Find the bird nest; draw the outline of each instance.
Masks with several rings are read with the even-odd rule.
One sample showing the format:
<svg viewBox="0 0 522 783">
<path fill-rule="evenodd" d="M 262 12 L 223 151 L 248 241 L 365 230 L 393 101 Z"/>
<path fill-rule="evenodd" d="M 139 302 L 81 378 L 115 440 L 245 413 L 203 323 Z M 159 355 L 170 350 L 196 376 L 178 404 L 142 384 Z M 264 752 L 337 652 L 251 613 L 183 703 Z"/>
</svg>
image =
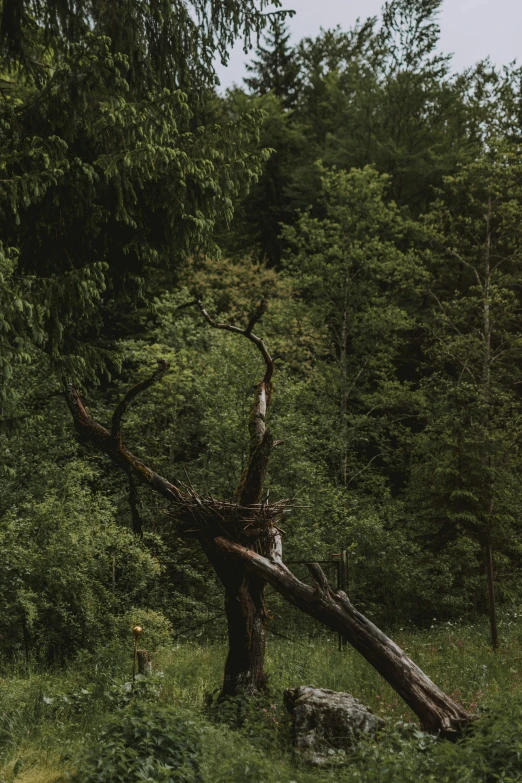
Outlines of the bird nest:
<svg viewBox="0 0 522 783">
<path fill-rule="evenodd" d="M 224 533 L 240 533 L 257 536 L 270 531 L 274 527 L 280 528 L 281 523 L 286 515 L 290 514 L 295 507 L 289 500 L 281 500 L 274 503 L 263 502 L 242 507 L 238 502 L 219 500 L 210 495 L 205 496 L 198 493 L 191 487 L 185 487 L 182 498 L 176 500 L 171 505 L 168 513 L 183 523 L 183 532 L 188 533 L 202 532 L 206 530 L 218 528 Z"/>
</svg>

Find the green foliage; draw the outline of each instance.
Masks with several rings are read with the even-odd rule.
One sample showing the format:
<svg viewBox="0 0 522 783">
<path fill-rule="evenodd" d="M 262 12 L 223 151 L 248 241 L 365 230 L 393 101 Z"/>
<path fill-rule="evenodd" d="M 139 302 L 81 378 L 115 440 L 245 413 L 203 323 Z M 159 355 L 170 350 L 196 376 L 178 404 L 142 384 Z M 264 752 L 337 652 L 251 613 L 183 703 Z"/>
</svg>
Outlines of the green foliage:
<svg viewBox="0 0 522 783">
<path fill-rule="evenodd" d="M 145 704 L 136 700 L 127 710 L 113 718 L 107 726 L 102 729 L 91 751 L 80 763 L 81 772 L 74 778 L 79 783 L 111 783 L 124 780 L 130 783 L 151 779 L 160 783 L 201 783 L 200 762 L 201 746 L 198 732 L 193 723 L 182 718 L 174 709 Z"/>
<path fill-rule="evenodd" d="M 280 99 L 284 108 L 292 110 L 298 99 L 300 83 L 299 77 L 300 67 L 295 53 L 288 43 L 290 35 L 285 25 L 276 17 L 269 32 L 266 37 L 268 49 L 258 45 L 257 52 L 258 59 L 247 65 L 247 69 L 252 75 L 244 80 L 246 84 L 254 94 L 261 95 L 271 92 L 276 98 Z"/>
<path fill-rule="evenodd" d="M 256 114 L 245 115 L 220 127 L 191 127 L 192 112 L 184 92 L 166 89 L 137 98 L 129 94 L 127 76 L 129 65 L 126 56 L 111 53 L 109 39 L 88 35 L 52 73 L 46 83 L 21 102 L 4 101 L 0 110 L 0 146 L 4 173 L 0 190 L 0 205 L 6 225 L 3 242 L 12 249 L 2 256 L 7 272 L 1 285 L 2 297 L 8 299 L 14 268 L 21 293 L 3 313 L 3 337 L 14 359 L 23 348 L 25 338 L 44 348 L 57 372 L 94 381 L 108 364 L 107 338 L 113 329 L 121 329 L 126 308 L 145 303 L 154 287 L 150 277 L 172 272 L 196 246 L 200 252 L 217 253 L 211 234 L 216 218 L 231 220 L 233 195 L 256 174 L 265 153 L 244 151 L 242 144 L 256 129 Z"/>
<path fill-rule="evenodd" d="M 425 427 L 415 440 L 415 465 L 410 487 L 411 499 L 429 526 L 424 532 L 435 540 L 438 553 L 460 536 L 469 536 L 482 546 L 488 541 L 506 557 L 497 561 L 497 572 L 509 593 L 510 571 L 519 567 L 520 499 L 518 490 L 520 427 L 518 382 L 520 373 L 519 291 L 522 268 L 519 223 L 522 195 L 520 188 L 520 166 L 514 149 L 491 139 L 488 153 L 446 180 L 439 198 L 426 219 L 430 243 L 426 265 L 430 275 L 427 291 L 434 309 L 426 314 L 426 361 L 423 387 Z M 467 567 L 475 572 L 482 556 L 476 546 Z"/>
<path fill-rule="evenodd" d="M 437 743 L 436 739 L 419 731 L 412 726 L 406 726 L 385 734 L 381 743 L 364 746 L 356 753 L 354 761 L 357 768 L 349 780 L 380 781 L 391 781 L 395 783 L 423 781 L 446 781 L 450 783 L 476 783 L 492 783 L 496 781 L 520 781 L 522 777 L 520 766 L 521 747 L 519 738 L 521 707 L 520 698 L 498 700 L 494 709 L 480 715 L 480 719 L 457 744 Z"/>
<path fill-rule="evenodd" d="M 191 634 L 219 636 L 223 630 L 221 589 L 199 549 L 176 532 L 176 522 L 163 500 L 138 487 L 138 505 L 145 533 L 141 540 L 132 535 L 127 477 L 110 469 L 106 457 L 78 450 L 59 392 L 61 381 L 72 379 L 86 388 L 86 406 L 106 427 L 121 395 L 163 358 L 172 370 L 132 404 L 124 419 L 123 442 L 162 475 L 216 496 L 232 497 L 245 464 L 252 389 L 263 368 L 255 349 L 239 336 L 210 329 L 188 304 L 198 294 L 219 319 L 245 325 L 260 299 L 270 299 L 264 322 L 255 326 L 277 357 L 269 425 L 275 437 L 284 441 L 273 454 L 266 489 L 271 498 L 296 497 L 298 506 L 285 527 L 286 558 L 328 558 L 344 546 L 349 550 L 349 591 L 354 603 L 386 627 L 476 616 L 485 610 L 484 547 L 493 545 L 497 595 L 505 607 L 519 603 L 521 557 L 520 352 L 520 72 L 515 66 L 499 71 L 485 63 L 454 77 L 447 57 L 438 53 L 438 0 L 393 0 L 385 4 L 380 24 L 372 18 L 348 31 L 326 31 L 291 50 L 279 16 L 251 74 L 250 95 L 236 88 L 223 97 L 211 94 L 213 57 L 222 55 L 240 30 L 260 31 L 264 2 L 223 2 L 210 13 L 206 2 L 83 4 L 7 0 L 2 4 L 5 89 L 0 112 L 0 218 L 4 226 L 0 251 L 0 537 L 4 553 L 0 577 L 7 612 L 0 622 L 3 656 L 64 662 L 101 643 L 129 639 L 130 624 L 145 626 L 144 644 L 158 651 Z M 273 597 L 274 631 L 322 634 Z M 242 757 L 222 768 L 233 776 L 269 777 L 263 762 Z M 253 706 L 248 741 L 271 736 Z M 126 698 L 116 689 L 113 703 L 123 707 Z"/>
<path fill-rule="evenodd" d="M 365 661 L 352 650 L 337 651 L 337 640 L 329 635 L 320 640 L 272 641 L 268 662 L 274 697 L 266 706 L 251 699 L 242 704 L 243 723 L 237 727 L 236 712 L 232 702 L 229 722 L 209 721 L 203 705 L 203 692 L 214 687 L 220 678 L 220 659 L 227 653 L 223 646 L 180 645 L 157 653 L 155 663 L 165 674 L 146 685 L 147 691 L 127 688 L 123 679 L 129 669 L 129 651 L 101 650 L 56 673 L 11 671 L 0 683 L 1 778 L 11 782 L 15 765 L 21 779 L 53 781 L 61 775 L 106 775 L 123 763 L 143 769 L 147 763 L 157 773 L 164 746 L 168 753 L 174 735 L 175 763 L 193 758 L 188 774 L 197 775 L 198 765 L 203 783 L 281 780 L 285 783 L 321 783 L 383 780 L 458 783 L 462 780 L 483 783 L 510 778 L 519 780 L 521 694 L 519 668 L 521 630 L 519 620 L 511 614 L 501 626 L 501 648 L 494 654 L 484 642 L 482 627 L 443 623 L 423 633 L 397 631 L 396 640 L 438 682 L 457 699 L 478 712 L 480 719 L 459 743 L 440 742 L 418 730 L 405 706 Z M 281 689 L 304 682 L 353 693 L 388 721 L 377 742 L 362 744 L 344 769 L 320 770 L 301 764 L 293 751 L 289 731 L 289 718 L 282 703 Z M 165 740 L 159 747 L 150 736 L 148 725 Z M 108 750 L 98 741 L 102 731 L 108 739 Z M 48 767 L 54 774 L 43 777 Z"/>
<path fill-rule="evenodd" d="M 144 630 L 142 636 L 140 636 L 140 645 L 151 651 L 172 644 L 173 634 L 173 630 L 171 622 L 161 613 L 149 608 L 132 607 L 126 611 L 119 620 L 120 639 L 129 642 L 130 636 L 130 629 L 137 625 L 141 626 Z"/>
<path fill-rule="evenodd" d="M 38 655 L 50 661 L 62 662 L 80 648 L 92 648 L 114 635 L 121 608 L 142 599 L 153 580 L 158 577 L 159 567 L 156 561 L 130 532 L 116 523 L 114 508 L 107 498 L 92 491 L 88 485 L 97 475 L 79 462 L 72 462 L 59 478 L 55 475 L 54 488 L 44 492 L 43 496 L 15 505 L 4 514 L 0 534 L 4 555 L 0 578 L 5 610 L 0 623 L 4 654 Z"/>
<path fill-rule="evenodd" d="M 290 728 L 290 718 L 280 701 L 279 693 L 269 692 L 253 697 L 243 693 L 220 701 L 217 690 L 206 699 L 206 712 L 213 721 L 239 731 L 248 741 L 266 750 L 273 750 L 276 743 L 283 751 L 287 745 Z"/>
<path fill-rule="evenodd" d="M 294 112 L 285 107 L 285 99 L 277 94 L 276 90 L 263 92 L 259 95 L 248 96 L 238 88 L 228 91 L 222 103 L 222 110 L 225 117 L 238 117 L 246 111 L 262 111 L 264 116 L 260 129 L 259 139 L 255 146 L 268 147 L 271 151 L 270 157 L 264 162 L 261 175 L 246 194 L 235 200 L 235 220 L 219 232 L 219 242 L 227 253 L 242 259 L 253 251 L 258 258 L 275 266 L 280 266 L 283 244 L 280 234 L 281 224 L 293 221 L 296 205 L 295 171 L 306 148 L 306 140 L 299 122 L 295 121 Z M 299 201 L 299 206 L 306 206 L 309 201 Z"/>
<path fill-rule="evenodd" d="M 97 0 L 79 4 L 71 1 L 47 0 L 38 3 L 33 0 L 3 0 L 0 24 L 0 53 L 13 69 L 20 65 L 24 72 L 36 79 L 44 78 L 45 60 L 42 56 L 50 47 L 61 55 L 67 55 L 74 44 L 94 29 L 95 34 L 111 36 L 113 52 L 125 54 L 130 60 L 132 85 L 135 90 L 144 91 L 159 85 L 170 88 L 191 86 L 195 89 L 215 80 L 214 58 L 217 54 L 223 62 L 227 62 L 229 50 L 238 37 L 245 37 L 247 43 L 271 20 L 273 13 L 262 13 L 267 5 L 279 7 L 281 2 L 269 3 L 265 0 L 236 0 L 216 5 L 206 0 L 167 0 L 158 3 L 122 2 L 108 5 Z"/>
<path fill-rule="evenodd" d="M 357 475 L 366 483 L 371 475 L 370 466 L 378 459 L 385 461 L 392 450 L 380 439 L 393 434 L 386 431 L 388 424 L 379 432 L 382 416 L 390 416 L 394 408 L 406 408 L 409 404 L 408 384 L 401 384 L 398 375 L 403 347 L 414 325 L 411 313 L 422 272 L 413 252 L 407 250 L 410 227 L 393 204 L 387 204 L 384 198 L 387 178 L 369 168 L 349 172 L 323 170 L 323 218 L 313 217 L 311 213 L 304 214 L 295 226 L 286 230 L 285 235 L 290 246 L 285 265 L 295 280 L 299 296 L 313 310 L 316 322 L 326 324 L 329 332 L 328 353 L 323 372 L 326 381 L 321 396 L 322 407 L 327 395 L 333 437 L 330 443 L 330 454 L 325 455 L 344 486 L 354 488 Z M 356 460 L 357 468 L 350 467 L 350 460 Z M 363 471 L 360 466 L 366 462 L 368 467 Z"/>
<path fill-rule="evenodd" d="M 278 264 L 285 245 L 278 223 L 293 224 L 302 210 L 318 207 L 319 178 L 313 166 L 318 159 L 347 171 L 369 165 L 389 176 L 385 195 L 414 216 L 424 213 L 433 199 L 433 188 L 441 185 L 443 176 L 454 172 L 461 161 L 471 160 L 482 146 L 484 128 L 493 116 L 498 117 L 498 124 L 514 133 L 519 80 L 518 71 L 500 72 L 486 64 L 460 75 L 451 74 L 450 57 L 439 54 L 438 2 L 415 2 L 396 0 L 384 4 L 380 25 L 374 16 L 348 30 L 324 30 L 314 39 L 306 38 L 293 50 L 285 51 L 284 34 L 273 39 L 252 67 L 254 75 L 247 82 L 257 96 L 271 90 L 282 102 L 278 114 L 272 104 L 266 103 L 269 114 L 262 127 L 263 145 L 277 150 L 266 165 L 263 176 L 239 206 L 241 236 L 222 237 L 226 249 L 249 251 L 253 243 L 270 262 Z M 291 111 L 285 110 L 290 96 L 284 92 L 284 77 L 292 81 L 299 65 L 299 86 Z M 248 102 L 248 97 L 237 90 L 223 100 L 226 108 Z M 250 105 L 257 106 L 260 99 L 251 96 Z M 286 67 L 280 65 L 286 56 Z"/>
</svg>

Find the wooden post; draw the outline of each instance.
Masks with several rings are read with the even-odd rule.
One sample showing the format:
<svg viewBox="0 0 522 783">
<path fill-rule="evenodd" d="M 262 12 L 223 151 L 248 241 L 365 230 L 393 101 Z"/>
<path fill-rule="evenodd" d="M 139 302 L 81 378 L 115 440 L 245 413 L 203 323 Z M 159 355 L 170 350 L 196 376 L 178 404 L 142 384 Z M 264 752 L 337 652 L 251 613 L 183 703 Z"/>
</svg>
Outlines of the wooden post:
<svg viewBox="0 0 522 783">
<path fill-rule="evenodd" d="M 150 654 L 147 649 L 137 649 L 137 667 L 139 675 L 147 676 L 152 673 L 152 666 Z"/>
<path fill-rule="evenodd" d="M 132 632 L 134 640 L 133 662 L 132 677 L 132 681 L 134 684 L 136 673 L 137 668 L 138 650 L 138 641 L 143 629 L 138 624 L 132 628 Z"/>
</svg>

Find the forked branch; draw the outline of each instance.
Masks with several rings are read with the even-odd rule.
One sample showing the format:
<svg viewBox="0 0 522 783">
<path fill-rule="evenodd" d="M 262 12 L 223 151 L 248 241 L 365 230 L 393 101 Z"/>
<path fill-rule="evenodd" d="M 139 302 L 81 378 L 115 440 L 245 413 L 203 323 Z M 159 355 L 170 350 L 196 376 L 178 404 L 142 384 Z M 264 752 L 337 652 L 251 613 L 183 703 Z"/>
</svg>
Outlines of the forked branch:
<svg viewBox="0 0 522 783">
<path fill-rule="evenodd" d="M 252 333 L 253 328 L 260 320 L 266 311 L 267 301 L 262 301 L 250 319 L 246 328 L 242 329 L 233 325 L 224 323 L 220 323 L 211 317 L 204 307 L 202 302 L 199 298 L 195 303 L 206 321 L 214 328 L 224 330 L 242 335 L 252 342 L 262 354 L 266 367 L 265 375 L 262 382 L 265 384 L 270 384 L 274 369 L 274 361 L 267 349 L 262 339 Z"/>
<path fill-rule="evenodd" d="M 150 377 L 132 387 L 128 391 L 115 409 L 112 419 L 111 430 L 112 437 L 121 441 L 121 426 L 123 417 L 130 403 L 141 393 L 146 390 L 163 377 L 169 369 L 169 363 L 161 358 L 158 362 L 158 368 Z"/>
<path fill-rule="evenodd" d="M 253 333 L 253 329 L 265 313 L 267 305 L 266 301 L 262 301 L 251 317 L 245 329 L 230 324 L 220 323 L 211 317 L 199 298 L 195 303 L 208 324 L 214 328 L 231 332 L 242 335 L 256 346 L 263 357 L 265 364 L 265 375 L 257 385 L 251 413 L 249 426 L 250 440 L 248 459 L 235 494 L 242 507 L 260 503 L 265 479 L 271 453 L 274 446 L 274 440 L 266 425 L 266 416 L 271 398 L 271 381 L 274 370 L 274 361 L 262 339 Z"/>
</svg>

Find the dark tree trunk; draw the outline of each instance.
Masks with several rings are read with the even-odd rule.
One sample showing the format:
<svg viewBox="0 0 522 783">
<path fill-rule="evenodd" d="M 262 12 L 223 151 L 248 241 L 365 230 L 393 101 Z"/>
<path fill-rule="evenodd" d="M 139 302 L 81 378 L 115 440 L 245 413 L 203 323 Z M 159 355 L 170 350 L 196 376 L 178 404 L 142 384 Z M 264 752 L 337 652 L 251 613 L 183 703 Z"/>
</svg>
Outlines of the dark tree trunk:
<svg viewBox="0 0 522 783">
<path fill-rule="evenodd" d="M 267 682 L 264 667 L 268 618 L 264 598 L 265 580 L 254 574 L 242 563 L 206 541 L 201 540 L 202 547 L 224 588 L 228 635 L 228 650 L 220 699 L 236 695 L 241 692 L 253 695 L 266 691 Z"/>
<path fill-rule="evenodd" d="M 340 591 L 336 593 L 330 588 L 319 566 L 315 565 L 311 569 L 315 584 L 313 588 L 301 582 L 280 562 L 276 562 L 223 538 L 218 538 L 215 543 L 225 552 L 236 555 L 253 573 L 266 580 L 288 601 L 335 631 L 342 633 L 350 644 L 374 667 L 402 698 L 419 718 L 422 729 L 448 738 L 455 737 L 473 719 L 469 713 L 440 690 L 400 648 L 363 615 L 354 608 L 346 595 Z"/>
<path fill-rule="evenodd" d="M 225 666 L 221 698 L 237 695 L 240 691 L 252 695 L 266 690 L 266 678 L 264 667 L 267 627 L 267 615 L 264 603 L 264 586 L 265 582 L 241 567 L 230 581 L 225 591 L 225 606 L 228 625 L 228 637 L 229 649 Z"/>
</svg>

